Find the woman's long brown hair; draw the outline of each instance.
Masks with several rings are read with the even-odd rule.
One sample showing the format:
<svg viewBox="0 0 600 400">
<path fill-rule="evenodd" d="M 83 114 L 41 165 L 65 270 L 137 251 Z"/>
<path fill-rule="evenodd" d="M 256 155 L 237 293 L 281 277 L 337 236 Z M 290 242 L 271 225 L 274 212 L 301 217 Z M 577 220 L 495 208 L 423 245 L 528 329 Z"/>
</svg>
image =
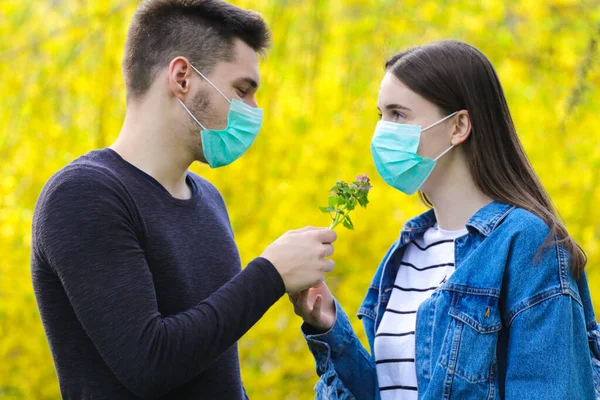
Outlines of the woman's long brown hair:
<svg viewBox="0 0 600 400">
<path fill-rule="evenodd" d="M 418 46 L 397 54 L 386 61 L 386 69 L 413 91 L 436 105 L 446 114 L 459 110 L 468 110 L 473 130 L 468 139 L 462 144 L 475 184 L 486 195 L 495 200 L 528 210 L 544 220 L 550 228 L 550 232 L 540 251 L 557 243 L 563 243 L 569 254 L 574 275 L 579 276 L 584 270 L 587 260 L 586 254 L 570 235 L 560 218 L 548 194 L 541 183 L 527 157 L 516 132 L 500 81 L 491 63 L 484 54 L 472 46 L 458 41 L 442 41 L 422 46 Z M 424 193 L 420 194 L 427 205 L 433 206 Z"/>
</svg>

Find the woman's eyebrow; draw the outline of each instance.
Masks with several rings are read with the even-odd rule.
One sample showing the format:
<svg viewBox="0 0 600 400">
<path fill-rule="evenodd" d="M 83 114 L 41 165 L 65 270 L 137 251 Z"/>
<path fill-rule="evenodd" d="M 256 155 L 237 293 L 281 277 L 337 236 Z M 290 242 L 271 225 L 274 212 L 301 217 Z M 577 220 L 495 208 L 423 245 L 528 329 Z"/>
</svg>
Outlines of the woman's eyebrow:
<svg viewBox="0 0 600 400">
<path fill-rule="evenodd" d="M 389 104 L 384 107 L 388 110 L 397 109 L 408 111 L 412 111 L 410 108 L 403 106 L 399 104 Z"/>
</svg>

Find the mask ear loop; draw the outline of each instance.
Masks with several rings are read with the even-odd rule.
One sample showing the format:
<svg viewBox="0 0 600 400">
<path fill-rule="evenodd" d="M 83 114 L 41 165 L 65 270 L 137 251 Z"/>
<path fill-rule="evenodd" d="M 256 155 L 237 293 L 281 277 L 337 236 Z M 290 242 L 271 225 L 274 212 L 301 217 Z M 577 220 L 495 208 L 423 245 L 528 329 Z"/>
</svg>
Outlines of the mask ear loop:
<svg viewBox="0 0 600 400">
<path fill-rule="evenodd" d="M 178 98 L 178 100 L 187 112 L 191 117 L 201 128 L 205 130 L 207 129 L 193 114 L 184 103 L 181 99 Z"/>
<path fill-rule="evenodd" d="M 231 102 L 223 92 L 218 88 L 203 74 L 195 67 L 190 63 L 191 68 L 210 84 L 214 89 L 218 91 L 219 95 L 220 93 L 231 105 Z M 181 99 L 178 98 L 179 101 L 184 108 L 190 116 L 201 128 L 205 130 L 207 129 L 193 114 L 184 103 Z"/>
<path fill-rule="evenodd" d="M 455 112 L 434 123 L 423 129 L 420 131 L 422 132 L 427 130 L 445 121 L 458 113 L 460 111 L 455 111 Z"/>
<path fill-rule="evenodd" d="M 454 145 L 452 145 L 440 155 L 436 158 L 435 157 L 434 162 L 436 162 L 451 150 L 456 146 Z"/>
<path fill-rule="evenodd" d="M 203 78 L 216 90 L 231 104 L 231 100 L 229 100 L 227 96 L 216 86 L 203 74 L 191 64 L 190 63 L 191 68 L 196 72 Z"/>
<path fill-rule="evenodd" d="M 458 113 L 458 111 L 456 111 L 451 114 L 436 122 L 421 130 L 421 132 L 422 132 L 431 128 L 447 120 L 452 117 Z M 436 158 L 435 157 L 434 162 L 436 162 L 445 155 L 456 146 L 452 145 L 447 149 L 440 155 Z"/>
</svg>

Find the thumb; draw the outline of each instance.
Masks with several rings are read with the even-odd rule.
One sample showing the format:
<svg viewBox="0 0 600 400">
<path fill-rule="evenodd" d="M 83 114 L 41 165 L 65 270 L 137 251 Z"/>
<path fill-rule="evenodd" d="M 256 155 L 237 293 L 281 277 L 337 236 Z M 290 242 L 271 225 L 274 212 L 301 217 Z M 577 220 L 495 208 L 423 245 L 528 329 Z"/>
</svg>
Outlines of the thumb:
<svg viewBox="0 0 600 400">
<path fill-rule="evenodd" d="M 323 298 L 321 294 L 317 295 L 314 303 L 312 313 L 313 317 L 318 318 L 320 317 L 322 308 Z"/>
</svg>

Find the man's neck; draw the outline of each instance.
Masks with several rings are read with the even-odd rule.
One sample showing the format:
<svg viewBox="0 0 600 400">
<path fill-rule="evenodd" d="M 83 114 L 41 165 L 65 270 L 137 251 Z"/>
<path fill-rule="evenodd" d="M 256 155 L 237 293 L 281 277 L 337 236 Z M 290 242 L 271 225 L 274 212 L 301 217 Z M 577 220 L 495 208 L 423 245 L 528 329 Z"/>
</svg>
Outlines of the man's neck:
<svg viewBox="0 0 600 400">
<path fill-rule="evenodd" d="M 161 119 L 159 112 L 141 112 L 141 107 L 130 106 L 120 133 L 114 144 L 109 147 L 119 154 L 123 159 L 154 178 L 174 197 L 182 199 L 188 199 L 193 195 L 186 181 L 187 171 L 194 159 L 187 153 L 183 143 L 178 143 L 176 135 L 171 136 L 166 134 L 170 129 L 167 123 Z"/>
</svg>

